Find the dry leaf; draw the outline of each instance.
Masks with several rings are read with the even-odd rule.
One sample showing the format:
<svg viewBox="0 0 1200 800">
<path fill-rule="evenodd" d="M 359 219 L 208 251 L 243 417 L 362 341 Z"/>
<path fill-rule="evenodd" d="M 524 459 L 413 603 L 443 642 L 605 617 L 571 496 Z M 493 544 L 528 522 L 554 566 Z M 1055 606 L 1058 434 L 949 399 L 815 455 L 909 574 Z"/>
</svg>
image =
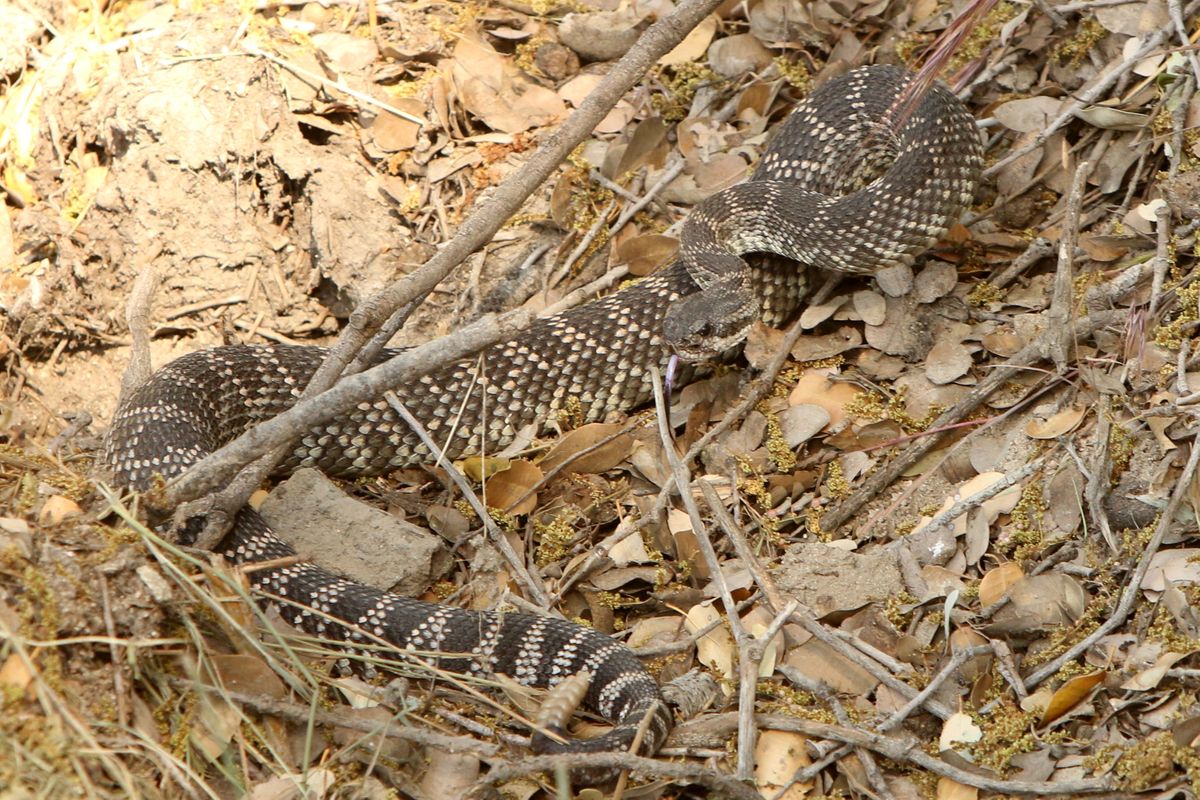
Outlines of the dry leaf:
<svg viewBox="0 0 1200 800">
<path fill-rule="evenodd" d="M 598 474 L 613 468 L 629 457 L 635 440 L 630 432 L 620 434 L 627 426 L 617 423 L 588 423 L 566 434 L 538 464 L 547 473 L 565 463 L 564 473 Z M 575 456 L 593 447 L 597 448 L 584 455 Z"/>
<path fill-rule="evenodd" d="M 831 415 L 825 408 L 819 405 L 808 403 L 800 403 L 790 406 L 779 413 L 778 418 L 781 432 L 785 442 L 790 449 L 794 449 L 826 428 L 831 420 Z"/>
<path fill-rule="evenodd" d="M 1025 577 L 1023 571 L 1017 562 L 1006 562 L 988 571 L 981 580 L 978 588 L 980 604 L 985 608 L 999 601 L 1012 585 Z"/>
<path fill-rule="evenodd" d="M 1050 121 L 1060 113 L 1062 101 L 1051 97 L 1040 96 L 1014 100 L 1004 103 L 993 110 L 993 114 L 998 121 L 1009 129 L 1022 133 L 1033 133 L 1047 130 Z"/>
<path fill-rule="evenodd" d="M 950 778 L 946 777 L 939 777 L 937 788 L 936 800 L 974 800 L 978 797 L 979 791 L 977 788 L 957 782 Z"/>
<path fill-rule="evenodd" d="M 678 45 L 659 59 L 659 65 L 666 66 L 672 66 L 695 61 L 705 54 L 716 32 L 719 22 L 716 14 L 711 14 L 697 24 Z"/>
<path fill-rule="evenodd" d="M 390 152 L 412 149 L 417 143 L 420 125 L 408 119 L 402 118 L 386 111 L 380 111 L 367 130 L 374 144 L 383 150 Z M 398 98 L 389 102 L 397 108 L 418 117 L 424 117 L 426 103 L 412 98 Z"/>
<path fill-rule="evenodd" d="M 1121 684 L 1121 690 L 1146 691 L 1156 688 L 1161 680 L 1165 677 L 1168 670 L 1177 662 L 1187 657 L 1191 653 L 1181 653 L 1168 651 L 1161 654 L 1153 666 L 1138 673 Z"/>
<path fill-rule="evenodd" d="M 14 653 L 9 655 L 0 669 L 0 686 L 7 690 L 12 689 L 19 691 L 23 690 L 33 681 L 33 674 L 28 668 L 24 659 Z"/>
<path fill-rule="evenodd" d="M 950 716 L 943 725 L 939 741 L 939 750 L 944 751 L 953 750 L 955 743 L 960 742 L 970 744 L 982 740 L 982 730 L 974 722 L 970 716 L 959 711 Z"/>
<path fill-rule="evenodd" d="M 830 358 L 858 347 L 862 344 L 863 338 L 858 327 L 850 326 L 844 326 L 831 333 L 821 336 L 809 336 L 801 337 L 792 348 L 791 355 L 797 361 L 814 361 Z"/>
<path fill-rule="evenodd" d="M 1075 677 L 1065 682 L 1058 690 L 1054 691 L 1042 715 L 1041 724 L 1046 725 L 1061 717 L 1088 697 L 1094 688 L 1103 682 L 1106 674 L 1103 670 L 1088 674 Z"/>
<path fill-rule="evenodd" d="M 823 683 L 838 692 L 855 696 L 863 696 L 874 689 L 880 682 L 863 668 L 846 658 L 823 642 L 814 638 L 790 649 L 784 659 L 784 663 L 796 669 L 813 681 Z"/>
<path fill-rule="evenodd" d="M 832 381 L 831 377 L 837 375 L 836 371 L 831 369 L 813 369 L 805 372 L 800 378 L 790 394 L 788 400 L 789 405 L 811 404 L 819 406 L 827 412 L 830 418 L 829 427 L 837 427 L 846 417 L 845 407 L 859 395 L 859 389 L 850 383 Z"/>
<path fill-rule="evenodd" d="M 925 374 L 933 384 L 946 384 L 956 380 L 966 374 L 974 363 L 969 349 L 960 342 L 943 339 L 939 339 L 930 350 L 926 357 Z"/>
<path fill-rule="evenodd" d="M 1152 557 L 1141 587 L 1154 601 L 1168 584 L 1183 585 L 1200 582 L 1200 548 L 1180 548 L 1156 552 Z"/>
<path fill-rule="evenodd" d="M 1025 345 L 1025 341 L 1015 334 L 1008 332 L 995 332 L 984 335 L 981 340 L 982 344 L 991 352 L 1002 357 L 1011 357 L 1020 351 Z"/>
<path fill-rule="evenodd" d="M 636 42 L 639 36 L 638 18 L 627 10 L 610 12 L 572 13 L 564 16 L 558 26 L 558 38 L 562 43 L 576 52 L 582 59 L 594 61 L 609 61 L 624 55 Z"/>
<path fill-rule="evenodd" d="M 679 240 L 673 237 L 657 234 L 649 234 L 635 237 L 621 242 L 616 249 L 617 263 L 623 263 L 627 265 L 631 274 L 639 277 L 648 275 L 672 261 L 678 252 Z"/>
<path fill-rule="evenodd" d="M 1010 602 L 997 613 L 986 629 L 990 634 L 996 636 L 1026 634 L 1042 630 L 1046 628 L 1074 625 L 1082 615 L 1087 604 L 1088 596 L 1077 580 L 1065 574 L 1048 573 L 1024 578 L 1011 586 L 1009 590 Z"/>
<path fill-rule="evenodd" d="M 1035 439 L 1052 439 L 1063 435 L 1075 429 L 1086 415 L 1087 409 L 1082 406 L 1071 406 L 1058 411 L 1045 420 L 1031 419 L 1025 427 L 1026 434 Z"/>
<path fill-rule="evenodd" d="M 313 34 L 311 38 L 313 42 L 328 60 L 329 65 L 338 73 L 355 72 L 362 70 L 371 65 L 378 57 L 378 49 L 372 39 L 334 31 Z"/>
<path fill-rule="evenodd" d="M 846 297 L 841 296 L 822 303 L 815 303 L 809 304 L 802 310 L 799 321 L 802 328 L 807 330 L 813 328 L 832 317 L 846 302 Z"/>
<path fill-rule="evenodd" d="M 608 554 L 610 559 L 619 567 L 623 567 L 633 563 L 651 563 L 655 560 L 650 555 L 641 536 L 636 531 L 623 538 L 610 548 Z"/>
<path fill-rule="evenodd" d="M 38 523 L 44 526 L 57 525 L 65 520 L 79 516 L 83 512 L 78 504 L 65 496 L 53 495 L 46 500 L 38 514 Z"/>
<path fill-rule="evenodd" d="M 554 92 L 530 81 L 504 57 L 484 42 L 463 36 L 455 46 L 452 75 L 464 106 L 492 129 L 510 133 L 515 133 L 556 123 L 566 117 L 566 108 L 559 96 Z"/>
<path fill-rule="evenodd" d="M 760 732 L 755 745 L 754 760 L 755 764 L 754 775 L 756 785 L 764 797 L 778 798 L 782 800 L 800 800 L 808 795 L 812 787 L 812 782 L 791 784 L 792 777 L 797 771 L 811 764 L 806 748 L 807 738 L 800 733 L 772 730 L 765 730 Z M 781 796 L 778 792 L 785 786 L 790 786 Z"/>
<path fill-rule="evenodd" d="M 697 659 L 724 679 L 729 680 L 733 678 L 736 647 L 732 636 L 725 624 L 721 624 L 697 640 Z M 692 607 L 687 613 L 685 619 L 688 631 L 694 634 L 713 622 L 719 622 L 723 617 L 711 604 L 703 603 Z"/>
<path fill-rule="evenodd" d="M 542 483 L 544 474 L 539 467 L 525 460 L 515 460 L 510 463 L 509 469 L 496 473 L 486 481 L 482 496 L 487 506 L 516 515 L 530 514 L 537 506 L 537 494 L 531 490 Z"/>
<path fill-rule="evenodd" d="M 864 323 L 877 326 L 883 324 L 886 316 L 886 299 L 876 291 L 862 290 L 854 293 L 852 297 L 854 307 Z"/>
<path fill-rule="evenodd" d="M 456 463 L 457 468 L 467 477 L 478 484 L 493 475 L 508 469 L 512 460 L 505 458 L 478 456 L 469 456 Z"/>
<path fill-rule="evenodd" d="M 770 64 L 773 54 L 752 35 L 747 33 L 723 37 L 711 45 L 708 51 L 708 62 L 717 74 L 727 78 L 733 78 L 755 72 Z"/>
</svg>

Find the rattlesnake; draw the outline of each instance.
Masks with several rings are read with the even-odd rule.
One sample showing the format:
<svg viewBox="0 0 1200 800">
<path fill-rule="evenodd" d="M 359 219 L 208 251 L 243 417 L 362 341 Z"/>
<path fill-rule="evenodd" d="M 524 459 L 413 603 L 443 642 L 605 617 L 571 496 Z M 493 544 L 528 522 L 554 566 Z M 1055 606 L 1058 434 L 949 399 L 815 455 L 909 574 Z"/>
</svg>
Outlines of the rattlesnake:
<svg viewBox="0 0 1200 800">
<path fill-rule="evenodd" d="M 450 457 L 505 447 L 524 425 L 549 419 L 569 401 L 577 401 L 586 422 L 644 404 L 651 395 L 650 369 L 675 349 L 693 356 L 711 355 L 736 343 L 755 318 L 777 323 L 796 310 L 804 290 L 803 272 L 793 263 L 743 261 L 744 251 L 771 251 L 816 267 L 860 273 L 909 262 L 939 237 L 972 197 L 981 159 L 978 135 L 967 111 L 945 87 L 933 86 L 898 127 L 890 123 L 911 76 L 893 67 L 867 67 L 829 81 L 800 104 L 778 132 L 751 179 L 702 203 L 684 225 L 680 261 L 628 288 L 535 324 L 517 337 L 395 390 Z M 654 752 L 672 724 L 655 682 L 629 650 L 601 633 L 554 617 L 470 611 L 408 599 L 346 580 L 296 556 L 256 513 L 245 508 L 219 550 L 237 563 L 283 560 L 248 573 L 253 587 L 280 605 L 285 619 L 314 634 L 356 646 L 375 639 L 440 656 L 439 667 L 452 671 L 507 674 L 526 685 L 551 686 L 586 668 L 593 676 L 585 703 L 616 725 L 600 738 L 557 745 L 544 738 L 535 740 L 546 750 L 594 751 L 627 748 L 644 716 L 651 714 L 642 751 Z M 146 489 L 157 476 L 170 479 L 256 423 L 294 404 L 326 352 L 318 347 L 246 345 L 213 348 L 184 356 L 157 372 L 120 406 L 108 431 L 103 459 L 118 486 Z M 305 433 L 280 471 L 313 465 L 334 476 L 377 474 L 428 459 L 428 450 L 382 398 Z"/>
</svg>

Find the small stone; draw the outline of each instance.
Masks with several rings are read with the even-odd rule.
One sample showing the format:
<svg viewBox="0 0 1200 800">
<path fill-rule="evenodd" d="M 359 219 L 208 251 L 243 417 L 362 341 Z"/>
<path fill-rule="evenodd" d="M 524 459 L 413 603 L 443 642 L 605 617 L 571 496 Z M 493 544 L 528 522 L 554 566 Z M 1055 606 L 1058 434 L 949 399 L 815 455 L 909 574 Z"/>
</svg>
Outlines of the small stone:
<svg viewBox="0 0 1200 800">
<path fill-rule="evenodd" d="M 261 514 L 280 536 L 305 557 L 351 579 L 382 589 L 391 589 L 410 596 L 420 593 L 449 565 L 439 537 L 348 496 L 315 469 L 302 469 L 274 490 L 262 505 Z"/>
</svg>

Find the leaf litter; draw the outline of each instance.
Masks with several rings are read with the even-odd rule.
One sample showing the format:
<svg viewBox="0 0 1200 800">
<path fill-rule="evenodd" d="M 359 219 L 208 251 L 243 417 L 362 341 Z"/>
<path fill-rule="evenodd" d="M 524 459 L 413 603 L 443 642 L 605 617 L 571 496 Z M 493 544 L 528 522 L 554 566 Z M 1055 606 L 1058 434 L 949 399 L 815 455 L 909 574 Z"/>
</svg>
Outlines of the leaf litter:
<svg viewBox="0 0 1200 800">
<path fill-rule="evenodd" d="M 664 681 L 700 663 L 722 681 L 704 713 L 681 724 L 663 752 L 699 775 L 736 770 L 742 745 L 762 796 L 1073 796 L 1106 791 L 1161 796 L 1196 793 L 1197 534 L 1195 217 L 1200 204 L 1195 8 L 1154 0 L 1145 3 L 997 4 L 949 65 L 987 140 L 989 164 L 975 207 L 916 268 L 841 282 L 805 310 L 787 361 L 771 370 L 784 335 L 757 331 L 745 356 L 769 381 L 749 405 L 754 376 L 726 370 L 675 397 L 676 450 L 697 447 L 688 499 L 702 505 L 702 531 L 669 488 L 676 479 L 646 413 L 585 427 L 564 413 L 553 434 L 468 466 L 510 545 L 536 569 L 558 612 L 628 638 Z M 175 549 L 146 530 L 101 521 L 85 476 L 97 440 L 63 413 L 110 414 L 129 341 L 121 311 L 129 283 L 146 263 L 166 275 L 152 320 L 155 363 L 222 340 L 322 341 L 370 290 L 421 264 L 587 93 L 665 5 L 556 9 L 494 4 L 378 4 L 371 13 L 337 5 L 190 10 L 152 5 L 90 9 L 4 7 L 0 135 L 7 202 L 0 220 L 1 355 L 7 363 L 0 470 L 0 677 L 5 707 L 0 786 L 117 797 L 240 792 L 256 797 L 424 795 L 474 785 L 524 732 L 517 707 L 486 703 L 477 688 L 418 667 L 388 685 L 350 685 L 327 669 L 336 654 L 258 612 L 226 566 Z M 928 3 L 765 1 L 718 10 L 647 74 L 511 224 L 430 298 L 404 335 L 418 342 L 494 306 L 546 306 L 608 274 L 642 276 L 673 257 L 688 205 L 746 176 L 789 104 L 816 83 L 867 59 L 906 64 L 959 12 Z M 352 488 L 390 514 L 429 524 L 450 546 L 457 565 L 444 579 L 428 574 L 423 596 L 473 607 L 527 604 L 510 566 L 476 534 L 479 522 L 440 468 L 408 470 Z M 750 711 L 738 684 L 755 676 L 756 742 L 737 742 L 725 720 Z M 626 791 L 691 796 L 687 780 L 635 776 Z M 534 773 L 500 786 L 515 797 L 550 791 Z M 904 736 L 938 755 L 895 749 L 863 732 Z M 752 674 L 740 666 L 779 621 Z M 1087 169 L 1077 206 L 1068 201 L 1077 170 Z M 699 537 L 711 538 L 720 561 L 708 564 Z M 716 578 L 728 584 L 738 611 L 725 607 Z M 1064 235 L 1078 236 L 1075 252 L 1057 252 Z M 1061 338 L 1067 360 L 1044 360 Z"/>
</svg>

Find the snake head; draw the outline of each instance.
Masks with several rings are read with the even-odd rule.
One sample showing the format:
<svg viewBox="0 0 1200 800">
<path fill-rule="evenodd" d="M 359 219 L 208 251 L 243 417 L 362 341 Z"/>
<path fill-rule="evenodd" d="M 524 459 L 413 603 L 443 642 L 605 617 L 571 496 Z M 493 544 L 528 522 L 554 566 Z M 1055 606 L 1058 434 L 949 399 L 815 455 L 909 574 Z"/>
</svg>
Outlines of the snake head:
<svg viewBox="0 0 1200 800">
<path fill-rule="evenodd" d="M 761 311 L 757 301 L 747 287 L 731 286 L 729 282 L 716 282 L 698 292 L 682 297 L 669 306 L 663 321 L 663 336 L 681 359 L 692 362 L 715 358 L 742 343 L 754 322 L 760 318 Z"/>
</svg>

